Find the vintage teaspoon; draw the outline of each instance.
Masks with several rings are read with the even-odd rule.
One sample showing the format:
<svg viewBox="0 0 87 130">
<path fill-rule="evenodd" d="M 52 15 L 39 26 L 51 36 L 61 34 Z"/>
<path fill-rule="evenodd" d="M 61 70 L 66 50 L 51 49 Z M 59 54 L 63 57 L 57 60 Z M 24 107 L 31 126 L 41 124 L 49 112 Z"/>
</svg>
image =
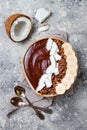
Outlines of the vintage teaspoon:
<svg viewBox="0 0 87 130">
<path fill-rule="evenodd" d="M 39 107 L 33 105 L 26 96 L 26 94 L 25 96 L 26 91 L 23 87 L 19 86 L 16 86 L 14 89 L 17 96 L 19 96 L 23 97 L 27 100 L 31 107 L 38 109 L 48 114 L 52 114 L 53 113 L 52 109 L 47 108 L 43 108 Z"/>
<path fill-rule="evenodd" d="M 24 105 L 27 103 L 24 103 L 22 99 L 19 97 L 13 97 L 12 99 L 11 97 L 10 103 L 16 107 L 18 107 L 18 108 L 8 113 L 7 115 L 10 119 L 10 116 L 16 112 L 16 111 L 25 106 L 30 106 L 31 107 L 30 105 Z M 46 119 L 45 118 L 43 114 L 38 110 L 32 107 L 34 109 L 35 112 L 38 117 L 42 120 Z"/>
</svg>

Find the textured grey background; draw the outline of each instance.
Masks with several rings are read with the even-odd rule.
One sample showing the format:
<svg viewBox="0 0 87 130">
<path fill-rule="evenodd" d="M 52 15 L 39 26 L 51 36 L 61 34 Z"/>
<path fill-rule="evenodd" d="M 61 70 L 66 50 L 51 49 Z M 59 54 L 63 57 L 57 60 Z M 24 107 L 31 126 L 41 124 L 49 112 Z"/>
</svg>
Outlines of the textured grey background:
<svg viewBox="0 0 87 130">
<path fill-rule="evenodd" d="M 0 130 L 49 130 L 47 129 L 54 130 L 87 130 L 87 0 L 0 0 Z M 70 43 L 71 43 L 77 54 L 77 55 L 79 62 L 79 70 L 78 77 L 74 86 L 76 87 L 75 92 L 73 96 L 64 96 L 56 98 L 53 105 L 52 110 L 53 108 L 54 112 L 52 115 L 46 115 L 46 120 L 42 121 L 37 118 L 32 110 L 27 108 L 23 109 L 17 113 L 9 119 L 7 119 L 6 114 L 8 111 L 13 109 L 13 107 L 9 102 L 10 98 L 14 95 L 13 89 L 14 85 L 18 78 L 21 72 L 21 59 L 26 47 L 29 43 L 32 40 L 39 37 L 50 33 L 55 32 L 55 30 L 58 31 L 58 30 L 65 31 L 67 32 L 69 37 L 68 39 Z M 33 21 L 34 27 L 33 32 L 29 39 L 27 39 L 23 44 L 23 42 L 19 44 L 14 44 L 8 37 L 5 31 L 5 24 L 6 18 L 10 15 L 15 13 L 22 13 L 26 14 L 31 17 L 32 21 Z M 40 34 L 37 33 L 37 27 L 39 26 L 38 22 L 34 19 L 35 11 L 40 7 L 44 7 L 50 9 L 52 12 L 52 16 L 47 19 L 46 22 L 50 24 L 50 29 L 46 32 L 44 32 Z"/>
</svg>

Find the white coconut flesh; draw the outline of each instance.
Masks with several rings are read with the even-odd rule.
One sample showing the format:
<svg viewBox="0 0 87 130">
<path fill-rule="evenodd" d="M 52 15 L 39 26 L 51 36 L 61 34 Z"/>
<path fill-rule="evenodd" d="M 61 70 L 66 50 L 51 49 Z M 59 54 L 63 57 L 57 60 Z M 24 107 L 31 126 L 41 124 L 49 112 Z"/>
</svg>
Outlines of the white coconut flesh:
<svg viewBox="0 0 87 130">
<path fill-rule="evenodd" d="M 31 19 L 29 19 L 25 17 L 20 17 L 16 19 L 13 23 L 11 27 L 10 34 L 10 35 L 13 40 L 18 42 L 23 40 L 28 37 L 29 34 L 31 30 L 32 24 L 30 20 Z"/>
</svg>

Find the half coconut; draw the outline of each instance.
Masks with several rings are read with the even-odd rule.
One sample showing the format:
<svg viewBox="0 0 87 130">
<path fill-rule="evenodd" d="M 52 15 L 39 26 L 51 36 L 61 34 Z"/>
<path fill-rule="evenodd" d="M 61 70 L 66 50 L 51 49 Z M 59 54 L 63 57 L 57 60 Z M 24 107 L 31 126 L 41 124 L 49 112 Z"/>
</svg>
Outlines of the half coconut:
<svg viewBox="0 0 87 130">
<path fill-rule="evenodd" d="M 28 36 L 29 36 L 32 29 L 32 22 L 30 18 L 30 17 L 27 16 L 23 14 L 14 14 L 9 17 L 8 18 L 6 22 L 6 31 L 11 40 L 15 42 L 20 42 L 28 38 Z"/>
</svg>

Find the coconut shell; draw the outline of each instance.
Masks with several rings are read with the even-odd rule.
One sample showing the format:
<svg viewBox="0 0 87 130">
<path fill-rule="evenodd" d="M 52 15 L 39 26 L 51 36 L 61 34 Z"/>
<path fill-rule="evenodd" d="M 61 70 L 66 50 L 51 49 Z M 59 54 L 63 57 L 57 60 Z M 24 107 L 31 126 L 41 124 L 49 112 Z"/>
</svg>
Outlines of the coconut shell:
<svg viewBox="0 0 87 130">
<path fill-rule="evenodd" d="M 5 26 L 6 30 L 7 33 L 9 37 L 12 41 L 17 42 L 15 41 L 11 38 L 10 32 L 11 28 L 11 27 L 13 23 L 16 19 L 20 17 L 24 17 L 28 18 L 31 22 L 31 25 L 32 25 L 32 22 L 30 17 L 23 14 L 14 14 L 12 15 L 7 18 Z M 25 39 L 21 40 L 23 41 L 28 38 L 29 34 Z M 31 26 L 31 30 L 32 30 L 32 26 Z M 29 35 L 31 32 L 30 30 L 30 32 Z M 19 42 L 21 41 L 16 41 Z"/>
</svg>

